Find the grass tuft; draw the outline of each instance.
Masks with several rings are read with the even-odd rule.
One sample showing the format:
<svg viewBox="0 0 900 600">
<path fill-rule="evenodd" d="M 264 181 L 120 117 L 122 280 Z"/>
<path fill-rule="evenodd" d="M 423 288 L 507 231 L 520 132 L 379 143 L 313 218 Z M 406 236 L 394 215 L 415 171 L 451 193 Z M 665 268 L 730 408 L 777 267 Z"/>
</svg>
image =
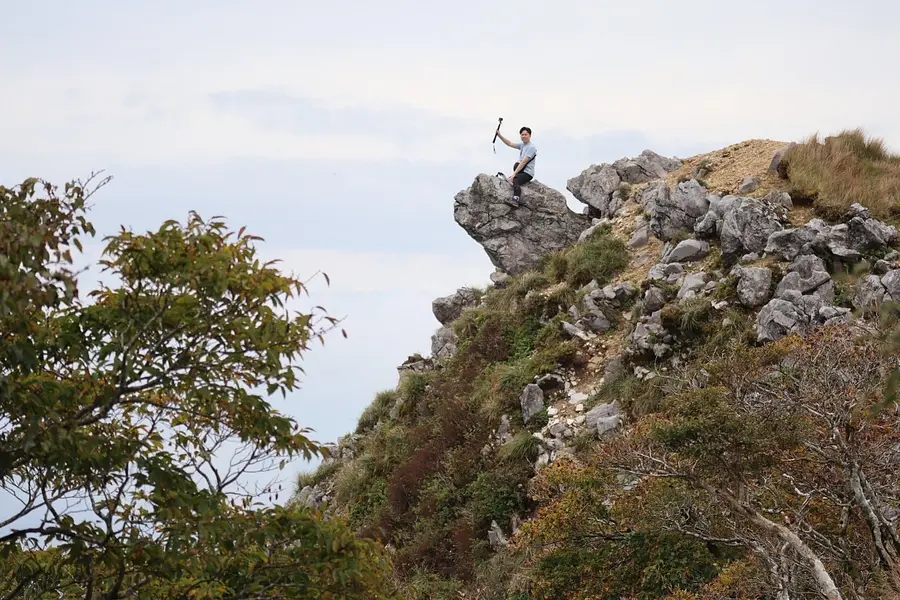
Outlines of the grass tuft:
<svg viewBox="0 0 900 600">
<path fill-rule="evenodd" d="M 816 212 L 825 218 L 835 220 L 840 219 L 854 202 L 858 202 L 870 210 L 874 217 L 886 220 L 900 218 L 900 156 L 890 153 L 881 139 L 866 136 L 862 129 L 844 130 L 839 135 L 827 138 L 822 143 L 816 134 L 789 149 L 783 157 L 789 182 L 788 192 L 798 201 L 811 201 Z"/>
</svg>

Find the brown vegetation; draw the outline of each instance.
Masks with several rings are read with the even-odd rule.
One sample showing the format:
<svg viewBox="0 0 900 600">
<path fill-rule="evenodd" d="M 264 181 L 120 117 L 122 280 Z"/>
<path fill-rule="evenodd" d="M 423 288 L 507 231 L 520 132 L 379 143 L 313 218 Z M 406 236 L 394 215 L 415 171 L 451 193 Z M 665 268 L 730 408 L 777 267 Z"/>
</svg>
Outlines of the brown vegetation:
<svg viewBox="0 0 900 600">
<path fill-rule="evenodd" d="M 900 156 L 890 153 L 881 138 L 867 137 L 861 129 L 853 129 L 820 141 L 818 135 L 813 135 L 802 143 L 792 146 L 786 153 L 784 159 L 786 164 L 789 183 L 787 191 L 796 199 L 808 199 L 812 201 L 818 213 L 826 218 L 837 219 L 846 213 L 851 204 L 857 202 L 868 208 L 874 216 L 883 219 L 895 219 L 900 217 Z"/>
</svg>

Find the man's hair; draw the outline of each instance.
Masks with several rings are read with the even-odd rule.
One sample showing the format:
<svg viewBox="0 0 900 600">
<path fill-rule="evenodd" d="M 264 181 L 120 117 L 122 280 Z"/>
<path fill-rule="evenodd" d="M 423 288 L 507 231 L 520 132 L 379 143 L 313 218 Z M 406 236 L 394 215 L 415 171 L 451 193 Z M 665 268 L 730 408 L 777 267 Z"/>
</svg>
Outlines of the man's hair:
<svg viewBox="0 0 900 600">
<path fill-rule="evenodd" d="M 527 131 L 529 134 L 530 136 L 532 133 L 532 129 L 526 126 L 523 126 L 519 131 L 520 134 L 525 131 Z"/>
</svg>

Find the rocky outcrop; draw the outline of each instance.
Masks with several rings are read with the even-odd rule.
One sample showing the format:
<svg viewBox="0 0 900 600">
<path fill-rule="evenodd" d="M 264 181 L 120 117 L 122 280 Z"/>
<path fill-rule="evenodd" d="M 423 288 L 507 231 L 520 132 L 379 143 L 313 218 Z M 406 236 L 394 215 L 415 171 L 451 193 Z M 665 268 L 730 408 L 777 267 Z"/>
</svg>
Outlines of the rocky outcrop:
<svg viewBox="0 0 900 600">
<path fill-rule="evenodd" d="M 735 200 L 730 208 L 724 216 L 720 235 L 723 258 L 727 264 L 733 264 L 744 254 L 761 252 L 765 249 L 770 236 L 775 232 L 783 230 L 781 218 L 774 205 L 762 200 L 740 197 Z"/>
<path fill-rule="evenodd" d="M 757 317 L 757 339 L 761 342 L 770 342 L 795 333 L 806 333 L 813 325 L 832 322 L 834 319 L 843 317 L 849 310 L 830 306 L 834 299 L 834 285 L 823 261 L 815 255 L 803 255 L 794 260 L 788 268 L 788 272 L 778 285 L 773 299 L 763 307 Z"/>
<path fill-rule="evenodd" d="M 524 389 L 520 398 L 520 402 L 523 415 L 523 422 L 527 424 L 530 419 L 545 408 L 544 401 L 544 394 L 542 389 L 536 384 L 528 384 Z"/>
<path fill-rule="evenodd" d="M 447 326 L 443 326 L 436 331 L 432 336 L 432 341 L 431 345 L 432 353 L 432 357 L 437 358 L 448 358 L 453 356 L 456 352 L 458 339 L 453 329 Z"/>
<path fill-rule="evenodd" d="M 710 251 L 710 246 L 706 241 L 690 239 L 680 241 L 675 247 L 668 243 L 664 249 L 662 259 L 662 263 L 679 263 L 687 261 L 699 261 L 706 257 Z"/>
<path fill-rule="evenodd" d="M 682 168 L 683 162 L 676 158 L 667 158 L 647 149 L 638 156 L 633 158 L 622 158 L 612 164 L 622 181 L 632 184 L 638 184 L 664 178 L 671 172 Z"/>
<path fill-rule="evenodd" d="M 751 308 L 756 308 L 763 305 L 768 301 L 772 294 L 771 289 L 773 274 L 771 269 L 756 267 L 739 267 L 732 273 L 739 277 L 737 288 L 737 293 L 739 301 L 746 307 Z"/>
<path fill-rule="evenodd" d="M 814 253 L 825 255 L 830 255 L 839 260 L 852 263 L 858 261 L 864 252 L 880 249 L 894 243 L 898 236 L 896 228 L 871 217 L 868 211 L 859 204 L 854 204 L 846 222 L 831 226 L 817 217 L 801 227 L 782 230 L 775 232 L 769 237 L 765 249 L 766 253 L 775 255 L 785 260 L 794 260 L 798 255 Z"/>
<path fill-rule="evenodd" d="M 707 189 L 694 179 L 679 184 L 670 194 L 668 188 L 664 183 L 656 187 L 647 201 L 652 202 L 652 206 L 647 207 L 651 213 L 650 228 L 652 233 L 658 238 L 665 241 L 670 240 L 681 232 L 692 232 L 698 218 L 706 214 L 710 204 Z"/>
<path fill-rule="evenodd" d="M 432 301 L 432 311 L 436 319 L 443 325 L 448 325 L 457 319 L 461 314 L 464 309 L 475 306 L 477 302 L 477 298 L 473 290 L 466 288 L 459 288 L 454 294 L 437 298 Z"/>
<path fill-rule="evenodd" d="M 480 174 L 470 187 L 456 194 L 454 204 L 454 219 L 471 237 L 483 247 L 494 266 L 512 276 L 538 266 L 541 258 L 555 251 L 564 249 L 575 243 L 582 232 L 591 225 L 590 218 L 571 211 L 561 193 L 536 181 L 523 186 L 520 203 L 513 203 L 511 185 L 504 179 Z"/>
<path fill-rule="evenodd" d="M 592 165 L 577 176 L 567 181 L 567 190 L 571 192 L 576 199 L 592 208 L 599 217 L 610 217 L 615 215 L 624 203 L 622 196 L 619 190 L 622 180 L 614 167 L 608 164 Z"/>
<path fill-rule="evenodd" d="M 568 180 L 567 188 L 577 200 L 589 206 L 598 217 L 613 217 L 624 204 L 625 199 L 621 190 L 622 184 L 641 184 L 665 178 L 668 173 L 682 167 L 682 163 L 679 159 L 663 157 L 650 150 L 644 150 L 639 156 L 632 158 L 622 158 L 611 164 L 605 163 L 592 165 L 583 171 L 579 175 Z"/>
</svg>

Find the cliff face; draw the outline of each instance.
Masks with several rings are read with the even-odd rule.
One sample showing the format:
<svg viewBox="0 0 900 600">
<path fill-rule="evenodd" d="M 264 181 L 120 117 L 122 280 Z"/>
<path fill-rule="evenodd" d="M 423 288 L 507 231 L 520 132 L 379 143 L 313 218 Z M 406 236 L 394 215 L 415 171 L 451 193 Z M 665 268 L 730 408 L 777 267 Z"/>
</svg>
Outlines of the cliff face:
<svg viewBox="0 0 900 600">
<path fill-rule="evenodd" d="M 483 174 L 455 197 L 454 218 L 483 247 L 498 269 L 488 290 L 461 289 L 432 303 L 439 327 L 432 339 L 432 357 L 413 357 L 401 366 L 397 389 L 382 391 L 317 473 L 303 478 L 296 500 L 349 519 L 362 535 L 376 537 L 392 548 L 405 595 L 411 598 L 547 599 L 554 598 L 796 598 L 819 594 L 831 598 L 886 594 L 900 587 L 900 538 L 896 531 L 900 429 L 888 404 L 899 356 L 886 333 L 895 328 L 900 287 L 896 200 L 861 202 L 900 161 L 878 149 L 880 145 L 852 132 L 794 145 L 755 140 L 682 161 L 652 153 L 586 168 L 567 187 L 586 207 L 583 216 L 568 210 L 561 194 L 537 182 L 526 186 L 521 205 L 511 206 L 507 182 Z M 833 165 L 872 174 L 858 188 L 834 186 Z M 817 179 L 810 174 L 826 163 L 833 170 Z"/>
</svg>

